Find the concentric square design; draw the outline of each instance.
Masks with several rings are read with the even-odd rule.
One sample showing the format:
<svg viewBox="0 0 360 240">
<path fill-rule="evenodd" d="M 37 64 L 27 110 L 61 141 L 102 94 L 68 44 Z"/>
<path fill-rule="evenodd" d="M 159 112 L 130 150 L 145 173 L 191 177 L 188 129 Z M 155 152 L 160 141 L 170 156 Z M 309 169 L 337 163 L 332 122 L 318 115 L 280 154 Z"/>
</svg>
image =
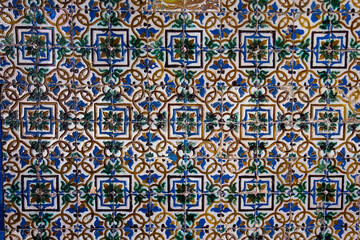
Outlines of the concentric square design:
<svg viewBox="0 0 360 240">
<path fill-rule="evenodd" d="M 239 187 L 240 191 L 239 204 L 239 211 L 254 211 L 255 209 L 259 211 L 269 211 L 274 209 L 274 195 L 270 193 L 273 192 L 275 187 L 274 176 L 262 176 L 258 179 L 254 178 L 250 176 L 239 176 Z"/>
<path fill-rule="evenodd" d="M 130 58 L 129 45 L 129 29 L 119 29 L 113 28 L 110 30 L 106 28 L 105 29 L 99 28 L 92 28 L 91 33 L 92 61 L 94 66 L 109 66 L 110 64 L 115 67 L 128 67 Z"/>
<path fill-rule="evenodd" d="M 315 120 L 311 125 L 311 136 L 313 140 L 322 140 L 326 138 L 330 138 L 335 139 L 344 140 L 346 133 L 345 125 L 346 115 L 346 109 L 344 106 L 330 105 L 319 105 L 315 104 L 311 106 L 311 118 Z"/>
<path fill-rule="evenodd" d="M 96 200 L 96 211 L 111 211 L 115 210 L 122 211 L 132 211 L 132 198 L 130 194 L 132 187 L 132 177 L 129 175 L 114 175 L 113 177 L 103 176 L 95 176 L 96 189 L 101 193 Z"/>
<path fill-rule="evenodd" d="M 274 124 L 275 114 L 275 106 L 271 105 L 259 105 L 261 106 L 253 105 L 242 105 L 240 110 L 241 112 L 241 118 L 242 124 L 240 132 L 242 139 L 253 140 L 257 138 L 267 140 L 271 140 L 275 138 Z"/>
<path fill-rule="evenodd" d="M 275 68 L 275 58 L 273 50 L 276 35 L 275 31 L 239 31 L 239 38 L 240 40 L 239 44 L 240 50 L 239 58 L 240 56 L 239 63 L 239 68 L 254 68 L 260 66 L 263 68 Z"/>
<path fill-rule="evenodd" d="M 196 211 L 204 211 L 204 197 L 202 194 L 204 190 L 204 180 L 203 176 L 194 175 L 190 175 L 185 177 L 179 176 L 173 176 L 169 175 L 167 181 L 168 179 L 168 191 L 170 194 L 168 197 L 168 209 L 171 211 L 184 211 L 184 209 L 191 212 Z"/>
<path fill-rule="evenodd" d="M 100 139 L 131 139 L 131 123 L 130 125 L 131 119 L 131 106 L 128 104 L 115 104 L 111 105 L 105 104 L 95 104 L 95 117 L 96 121 L 94 125 L 96 137 Z"/>
<path fill-rule="evenodd" d="M 17 52 L 17 65 L 29 65 L 31 66 L 35 64 L 39 66 L 50 66 L 54 65 L 55 61 L 55 51 L 53 48 L 55 43 L 54 28 L 50 27 L 33 27 L 35 28 L 27 27 L 15 27 L 16 35 L 16 44 L 18 45 Z"/>
<path fill-rule="evenodd" d="M 344 181 L 344 176 L 338 175 L 332 175 L 329 177 L 322 175 L 310 175 L 308 178 L 309 191 L 309 195 L 308 206 L 310 210 L 317 209 L 320 202 L 322 202 L 324 207 L 328 210 L 339 210 L 343 209 L 343 201 Z"/>
<path fill-rule="evenodd" d="M 57 105 L 52 103 L 40 103 L 40 105 L 36 105 L 31 103 L 20 103 L 21 129 L 21 136 L 24 138 L 31 138 L 40 137 L 45 139 L 52 138 L 56 138 L 58 133 L 57 123 L 56 118 L 57 120 Z"/>
<path fill-rule="evenodd" d="M 327 32 L 312 32 L 312 37 L 311 42 L 312 44 L 311 49 L 314 49 L 311 52 L 311 68 L 328 68 L 332 69 L 341 68 L 347 68 L 347 53 L 346 49 L 348 48 L 348 31 L 332 31 L 331 33 Z"/>
<path fill-rule="evenodd" d="M 203 64 L 202 47 L 203 35 L 202 31 L 196 30 L 187 30 L 183 31 L 171 30 L 166 30 L 165 33 L 166 58 L 165 67 L 177 67 L 185 65 L 190 68 L 202 68 Z"/>
<path fill-rule="evenodd" d="M 169 130 L 168 134 L 170 139 L 174 139 L 185 138 L 186 136 L 191 139 L 200 139 L 203 135 L 203 127 L 202 123 L 203 117 L 203 109 L 201 105 L 185 105 L 169 104 L 169 120 L 170 124 L 168 125 Z"/>
<path fill-rule="evenodd" d="M 56 194 L 59 190 L 59 176 L 44 175 L 37 179 L 32 175 L 23 175 L 21 178 L 22 203 L 22 211 L 40 211 L 38 210 L 47 211 L 60 211 L 60 195 Z"/>
</svg>

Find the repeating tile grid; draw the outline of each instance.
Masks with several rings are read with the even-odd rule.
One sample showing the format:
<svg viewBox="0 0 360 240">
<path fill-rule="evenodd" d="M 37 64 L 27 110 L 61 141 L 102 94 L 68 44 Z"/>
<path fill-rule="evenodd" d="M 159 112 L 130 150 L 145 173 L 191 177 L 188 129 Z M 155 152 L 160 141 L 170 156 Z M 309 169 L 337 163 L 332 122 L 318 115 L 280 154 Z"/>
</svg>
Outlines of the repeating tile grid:
<svg viewBox="0 0 360 240">
<path fill-rule="evenodd" d="M 345 22 L 356 23 L 352 16 L 358 14 L 358 6 L 354 2 L 298 1 L 283 4 L 265 1 L 235 2 L 225 1 L 203 8 L 190 9 L 191 2 L 152 2 L 119 2 L 115 1 L 87 2 L 6 2 L 2 3 L 2 104 L 5 223 L 7 236 L 28 239 L 68 238 L 73 239 L 171 239 L 234 239 L 289 238 L 296 239 L 358 239 L 358 231 L 358 110 L 356 94 L 358 90 L 356 67 L 358 38 L 342 45 L 341 34 L 354 34 L 356 28 L 347 29 Z M 46 26 L 53 26 L 52 39 L 40 39 Z M 22 28 L 38 31 L 27 39 Z M 305 23 L 310 16 L 312 25 L 309 36 Z M 320 47 L 313 46 L 318 37 L 324 39 Z M 334 198 L 342 201 L 340 207 L 333 207 Z M 337 52 L 325 47 L 340 47 Z M 327 128 L 339 130 L 335 135 Z"/>
</svg>

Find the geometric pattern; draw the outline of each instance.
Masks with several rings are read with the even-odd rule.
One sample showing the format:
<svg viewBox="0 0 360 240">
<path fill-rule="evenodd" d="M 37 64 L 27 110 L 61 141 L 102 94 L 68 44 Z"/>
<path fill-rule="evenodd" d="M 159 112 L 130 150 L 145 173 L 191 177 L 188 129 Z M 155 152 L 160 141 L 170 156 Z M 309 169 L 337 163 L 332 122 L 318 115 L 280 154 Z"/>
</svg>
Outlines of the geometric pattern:
<svg viewBox="0 0 360 240">
<path fill-rule="evenodd" d="M 249 68 L 254 67 L 260 66 L 263 68 L 275 68 L 275 55 L 272 49 L 274 48 L 274 40 L 276 40 L 276 31 L 239 31 L 240 46 L 241 52 L 239 55 L 240 57 L 240 63 L 239 67 Z"/>
<path fill-rule="evenodd" d="M 342 49 L 346 49 L 348 45 L 348 31 L 331 31 L 331 33 L 325 32 L 326 31 L 321 32 L 317 32 L 313 31 L 312 34 L 312 49 L 315 49 L 312 53 L 311 68 L 328 68 L 330 67 L 335 69 L 338 68 L 347 68 L 347 51 L 336 51 L 336 49 Z M 335 49 L 333 52 L 332 49 Z"/>
<path fill-rule="evenodd" d="M 360 3 L 348 0 L 124 0 L 0 0 L 0 157 L 0 239 L 161 239 L 191 240 L 250 239 L 359 239 L 360 173 L 360 33 L 359 23 Z"/>
</svg>

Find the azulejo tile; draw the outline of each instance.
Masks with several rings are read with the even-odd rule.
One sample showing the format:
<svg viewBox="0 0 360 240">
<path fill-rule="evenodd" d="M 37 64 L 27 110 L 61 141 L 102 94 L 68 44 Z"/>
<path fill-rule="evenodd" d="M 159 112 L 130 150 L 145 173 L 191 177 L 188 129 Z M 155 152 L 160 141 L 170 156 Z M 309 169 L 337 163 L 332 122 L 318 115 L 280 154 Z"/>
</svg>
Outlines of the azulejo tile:
<svg viewBox="0 0 360 240">
<path fill-rule="evenodd" d="M 0 239 L 285 239 L 358 239 L 358 228 L 360 177 L 360 132 L 359 65 L 360 47 L 358 26 L 359 4 L 349 0 L 274 1 L 266 0 L 111 0 L 67 1 L 3 0 L 0 5 L 1 184 Z"/>
</svg>

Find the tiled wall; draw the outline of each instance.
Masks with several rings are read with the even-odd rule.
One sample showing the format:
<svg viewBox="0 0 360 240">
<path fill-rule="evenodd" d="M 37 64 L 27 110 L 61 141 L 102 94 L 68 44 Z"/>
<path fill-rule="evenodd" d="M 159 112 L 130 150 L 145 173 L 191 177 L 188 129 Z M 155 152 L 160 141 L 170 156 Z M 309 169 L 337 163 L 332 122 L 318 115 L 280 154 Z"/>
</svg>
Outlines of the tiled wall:
<svg viewBox="0 0 360 240">
<path fill-rule="evenodd" d="M 135 0 L 0 0 L 0 53 L 2 176 L 2 211 L 0 230 L 6 239 L 150 240 L 190 240 L 194 239 L 225 240 L 245 239 L 320 240 L 359 240 L 360 141 L 360 3 L 352 0 Z"/>
</svg>

